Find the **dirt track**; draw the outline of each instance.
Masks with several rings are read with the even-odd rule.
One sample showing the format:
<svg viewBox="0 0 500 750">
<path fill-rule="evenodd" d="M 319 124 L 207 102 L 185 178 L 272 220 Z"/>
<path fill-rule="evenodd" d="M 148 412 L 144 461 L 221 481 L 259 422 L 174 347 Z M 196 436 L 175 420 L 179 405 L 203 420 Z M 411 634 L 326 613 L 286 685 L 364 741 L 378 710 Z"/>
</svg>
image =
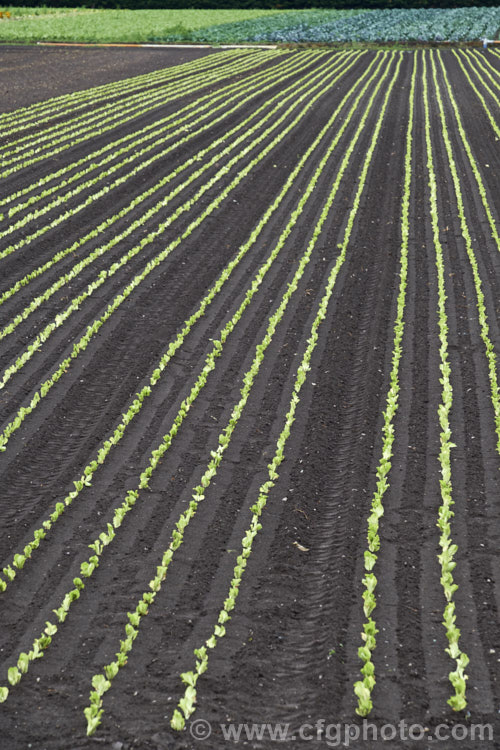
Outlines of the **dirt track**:
<svg viewBox="0 0 500 750">
<path fill-rule="evenodd" d="M 41 330 L 149 232 L 179 209 L 178 217 L 85 300 L 0 389 L 0 428 L 5 429 L 124 286 L 170 243 L 187 234 L 120 305 L 11 436 L 0 458 L 1 567 L 7 566 L 70 491 L 139 390 L 148 384 L 158 361 L 252 232 L 343 97 L 353 92 L 253 244 L 195 324 L 119 442 L 0 597 L 1 679 L 44 629 L 90 553 L 88 546 L 106 526 L 174 421 L 220 331 L 236 311 L 275 244 L 342 123 L 348 122 L 296 224 L 234 329 L 170 447 L 68 614 L 42 659 L 35 660 L 0 709 L 1 750 L 108 748 L 226 748 L 218 726 L 224 722 L 289 722 L 292 730 L 307 722 L 357 722 L 353 684 L 359 678 L 367 520 L 382 446 L 381 427 L 389 383 L 401 257 L 401 222 L 410 85 L 415 57 L 417 68 L 410 193 L 408 276 L 398 410 L 394 418 L 394 451 L 381 524 L 377 576 L 374 723 L 420 723 L 430 734 L 439 723 L 490 723 L 497 742 L 459 742 L 460 748 L 500 747 L 498 503 L 499 444 L 488 367 L 477 314 L 476 289 L 463 237 L 430 67 L 434 55 L 494 350 L 500 352 L 500 256 L 485 209 L 487 203 L 498 232 L 498 147 L 493 126 L 451 49 L 441 55 L 485 191 L 484 202 L 458 129 L 435 51 L 427 54 L 432 152 L 437 178 L 438 219 L 445 266 L 446 304 L 453 404 L 451 410 L 453 500 L 452 540 L 457 544 L 454 597 L 462 650 L 468 654 L 467 710 L 454 714 L 447 705 L 453 662 L 446 652 L 437 522 L 440 499 L 440 386 L 436 259 L 430 216 L 421 51 L 338 58 L 346 72 L 334 71 L 335 55 L 306 53 L 285 84 L 277 77 L 267 92 L 257 87 L 251 102 L 224 117 L 87 206 L 78 208 L 101 182 L 9 233 L 8 226 L 49 201 L 29 205 L 10 219 L 1 203 L 0 250 L 19 244 L 1 260 L 1 293 L 84 235 L 253 113 L 286 86 L 298 85 L 324 65 L 317 101 L 307 112 L 297 94 L 253 134 L 246 125 L 248 153 L 226 173 L 223 169 L 239 150 L 223 155 L 147 221 L 63 285 L 0 342 L 1 373 L 11 366 Z M 183 690 L 179 674 L 194 667 L 193 651 L 210 635 L 225 597 L 259 489 L 266 477 L 327 279 L 338 258 L 364 163 L 396 63 L 401 62 L 380 128 L 347 247 L 311 362 L 275 486 L 271 490 L 230 621 L 198 683 L 197 717 L 211 721 L 213 737 L 201 743 L 168 725 Z M 104 714 L 94 739 L 86 739 L 84 715 L 93 676 L 114 658 L 128 618 L 155 573 L 179 515 L 187 506 L 233 409 L 269 319 L 287 290 L 353 139 L 356 144 L 310 258 L 270 343 L 224 457 L 193 518 L 130 653 L 103 700 Z M 225 86 L 293 63 L 296 53 L 255 53 L 251 67 L 203 89 L 182 95 L 28 166 L 16 168 L 17 151 L 2 182 L 1 200 L 71 163 Z M 163 187 L 0 304 L 1 329 L 85 255 L 129 228 L 206 162 L 209 157 L 192 161 Z M 116 51 L 117 75 L 93 73 L 92 56 L 86 57 L 86 86 L 158 69 L 156 51 L 122 67 L 127 53 Z M 198 226 L 188 229 L 252 159 L 257 163 Z M 349 118 L 361 74 L 382 64 Z M 500 78 L 499 56 L 477 52 L 471 60 L 488 60 L 493 81 Z M 438 747 L 422 742 L 357 743 L 355 747 Z M 256 159 L 295 117 L 302 117 L 260 161 Z M 17 97 L 2 102 L 2 112 L 35 101 L 29 89 L 24 103 Z M 251 141 L 285 112 L 284 122 L 255 145 Z M 495 99 L 474 78 L 497 124 Z M 297 749 L 328 747 L 323 740 L 293 742 Z M 65 66 L 80 65 L 79 53 L 65 52 Z M 245 746 L 271 749 L 277 742 L 252 740 Z M 120 167 L 102 184 L 109 184 L 132 167 Z M 213 179 L 195 204 L 180 208 Z M 13 133 L 0 141 L 0 148 L 25 135 Z M 167 145 L 196 128 L 169 134 Z M 24 132 L 27 139 L 43 127 L 36 123 Z M 54 96 L 68 90 L 56 81 Z M 11 52 L 0 49 L 1 65 Z M 8 81 L 17 87 L 15 68 Z"/>
</svg>

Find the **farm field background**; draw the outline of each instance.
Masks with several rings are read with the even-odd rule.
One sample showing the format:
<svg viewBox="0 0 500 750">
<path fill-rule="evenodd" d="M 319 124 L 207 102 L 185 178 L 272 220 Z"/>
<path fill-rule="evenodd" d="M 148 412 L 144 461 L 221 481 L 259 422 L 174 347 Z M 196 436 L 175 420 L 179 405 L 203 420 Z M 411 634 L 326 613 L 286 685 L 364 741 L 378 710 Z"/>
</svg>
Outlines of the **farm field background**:
<svg viewBox="0 0 500 750">
<path fill-rule="evenodd" d="M 498 497 L 500 458 L 499 328 L 500 296 L 498 169 L 500 55 L 494 51 L 229 50 L 209 54 L 131 50 L 139 75 L 112 81 L 113 56 L 125 70 L 123 50 L 65 51 L 100 67 L 101 86 L 64 91 L 67 81 L 54 82 L 52 99 L 19 101 L 15 64 L 10 67 L 14 94 L 3 101 L 0 117 L 0 513 L 0 736 L 8 749 L 147 748 L 227 747 L 219 725 L 231 722 L 287 722 L 289 735 L 306 722 L 418 724 L 431 736 L 437 725 L 489 724 L 491 740 L 460 742 L 461 747 L 495 749 L 500 735 Z M 188 730 L 199 717 L 211 723 L 212 737 L 197 743 Z M 48 66 L 62 50 L 31 50 Z M 0 64 L 8 66 L 20 49 L 0 50 Z M 323 740 L 293 742 L 293 748 L 329 746 Z M 356 747 L 402 747 L 380 739 Z M 253 738 L 246 746 L 268 749 L 274 743 Z"/>
<path fill-rule="evenodd" d="M 282 10 L 117 10 L 60 8 L 54 9 L 0 7 L 0 41 L 24 43 L 38 41 L 131 43 L 135 42 L 228 44 L 235 43 L 275 43 L 279 44 L 316 43 L 328 44 L 339 43 L 435 42 L 467 42 L 485 39 L 497 40 L 500 28 L 500 7 L 363 10 Z"/>
<path fill-rule="evenodd" d="M 184 38 L 202 28 L 217 25 L 229 25 L 247 20 L 281 15 L 275 11 L 257 10 L 162 10 L 155 11 L 141 10 L 136 11 L 83 8 L 22 8 L 6 6 L 0 10 L 11 15 L 0 20 L 0 40 L 14 42 L 18 41 L 29 42 L 40 40 L 69 41 L 141 42 L 150 41 L 161 32 L 165 36 L 173 39 Z"/>
</svg>

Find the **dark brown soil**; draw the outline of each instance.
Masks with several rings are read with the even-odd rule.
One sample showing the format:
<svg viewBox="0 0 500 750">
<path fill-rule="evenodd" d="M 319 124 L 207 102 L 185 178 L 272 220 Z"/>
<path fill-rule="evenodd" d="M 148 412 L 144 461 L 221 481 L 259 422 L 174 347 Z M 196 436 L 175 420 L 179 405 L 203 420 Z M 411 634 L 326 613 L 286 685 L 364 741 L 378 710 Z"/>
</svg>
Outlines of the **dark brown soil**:
<svg viewBox="0 0 500 750">
<path fill-rule="evenodd" d="M 0 112 L 7 112 L 53 97 L 62 95 L 187 62 L 214 53 L 214 49 L 195 49 L 191 50 L 158 48 L 83 47 L 59 46 L 0 45 L 1 74 L 0 81 Z"/>
<path fill-rule="evenodd" d="M 170 719 L 184 688 L 178 675 L 194 667 L 193 651 L 210 635 L 225 598 L 253 505 L 274 453 L 300 360 L 344 231 L 387 84 L 377 94 L 311 258 L 270 345 L 220 467 L 194 517 L 123 668 L 104 697 L 102 725 L 87 739 L 84 715 L 93 676 L 115 657 L 128 617 L 155 573 L 180 513 L 185 509 L 240 395 L 243 376 L 301 259 L 375 84 L 371 84 L 317 182 L 315 191 L 232 335 L 164 457 L 49 646 L 0 706 L 0 750 L 132 750 L 244 747 L 328 748 L 500 748 L 500 609 L 498 453 L 487 363 L 478 322 L 474 283 L 457 216 L 457 206 L 431 78 L 432 141 L 438 180 L 439 223 L 444 254 L 453 396 L 452 409 L 455 567 L 457 620 L 463 649 L 470 656 L 467 711 L 454 714 L 446 703 L 451 691 L 438 557 L 440 401 L 436 263 L 430 223 L 422 96 L 421 52 L 405 51 L 370 167 L 350 241 L 313 357 L 277 481 L 270 495 L 230 622 L 198 683 L 198 708 L 192 718 L 210 722 L 212 736 L 202 741 L 170 729 Z M 71 489 L 188 318 L 257 225 L 307 148 L 377 53 L 368 51 L 333 85 L 326 69 L 322 97 L 206 219 L 127 298 L 12 437 L 0 459 L 0 569 L 7 566 Z M 252 248 L 195 325 L 119 443 L 0 598 L 0 685 L 7 685 L 7 671 L 42 631 L 90 553 L 88 546 L 108 522 L 170 428 L 222 327 L 236 310 L 284 228 L 351 105 L 350 99 Z M 167 207 L 62 287 L 0 343 L 0 377 L 41 330 L 98 276 L 213 177 L 221 178 L 185 213 L 89 297 L 0 392 L 0 428 L 4 429 L 122 288 L 216 199 L 236 175 L 272 141 L 272 133 L 225 173 L 230 153 L 170 200 Z M 381 427 L 391 364 L 401 245 L 400 221 L 410 80 L 415 54 L 420 57 L 413 138 L 408 287 L 394 448 L 378 558 L 376 678 L 370 721 L 378 728 L 403 721 L 423 727 L 421 741 L 353 739 L 360 726 L 352 684 L 358 680 L 366 526 L 381 448 Z M 290 85 L 335 57 L 308 58 L 284 85 L 277 79 L 271 91 L 255 90 L 254 99 L 83 209 L 88 190 L 66 202 L 73 214 L 58 224 L 61 205 L 0 239 L 0 250 L 52 222 L 54 227 L 0 262 L 1 292 L 120 209 Z M 10 70 L 0 111 L 5 112 L 53 96 L 186 62 L 205 51 L 1 47 L 0 66 Z M 487 309 L 491 341 L 500 353 L 500 260 L 444 86 L 442 93 Z M 116 139 L 169 115 L 203 94 L 256 73 L 293 62 L 294 51 L 277 58 L 259 52 L 252 70 L 153 109 L 1 180 L 5 197 Z M 452 53 L 442 53 L 497 227 L 499 157 L 493 128 Z M 1 329 L 86 254 L 130 225 L 204 163 L 196 160 L 160 191 L 0 305 Z M 310 734 L 311 740 L 223 739 L 222 723 L 290 723 L 290 732 L 323 719 L 328 724 L 352 723 L 351 738 Z M 494 740 L 436 741 L 432 732 L 440 725 L 491 724 Z M 305 107 L 292 100 L 280 133 Z M 5 214 L 0 233 L 10 225 Z"/>
</svg>

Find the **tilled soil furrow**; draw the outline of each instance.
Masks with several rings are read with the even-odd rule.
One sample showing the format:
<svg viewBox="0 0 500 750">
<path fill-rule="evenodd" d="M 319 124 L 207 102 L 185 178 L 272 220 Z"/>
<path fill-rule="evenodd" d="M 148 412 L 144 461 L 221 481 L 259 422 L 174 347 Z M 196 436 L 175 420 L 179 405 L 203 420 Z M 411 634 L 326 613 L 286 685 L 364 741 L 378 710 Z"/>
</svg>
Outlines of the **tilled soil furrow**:
<svg viewBox="0 0 500 750">
<path fill-rule="evenodd" d="M 395 563 L 396 635 L 397 674 L 405 674 L 392 689 L 400 691 L 401 715 L 410 722 L 423 709 L 427 710 L 426 667 L 424 655 L 426 646 L 422 633 L 422 612 L 418 594 L 422 572 L 421 548 L 426 532 L 422 499 L 425 495 L 426 467 L 426 447 L 429 425 L 434 413 L 429 406 L 428 382 L 431 352 L 429 348 L 430 282 L 432 267 L 431 247 L 427 239 L 425 218 L 427 209 L 425 190 L 425 148 L 422 131 L 423 109 L 421 80 L 417 84 L 415 106 L 416 129 L 414 143 L 414 178 L 410 220 L 411 233 L 410 254 L 410 277 L 409 304 L 413 302 L 414 314 L 405 331 L 409 357 L 403 359 L 400 401 L 401 405 L 395 420 L 395 431 L 399 438 L 400 451 L 397 447 L 392 465 L 398 472 L 391 471 L 388 504 L 393 497 L 400 497 L 399 516 L 394 518 L 394 536 L 397 546 Z M 388 533 L 389 507 L 382 524 L 383 547 Z M 434 533 L 434 519 L 430 529 Z M 390 680 L 387 674 L 383 681 Z"/>
</svg>

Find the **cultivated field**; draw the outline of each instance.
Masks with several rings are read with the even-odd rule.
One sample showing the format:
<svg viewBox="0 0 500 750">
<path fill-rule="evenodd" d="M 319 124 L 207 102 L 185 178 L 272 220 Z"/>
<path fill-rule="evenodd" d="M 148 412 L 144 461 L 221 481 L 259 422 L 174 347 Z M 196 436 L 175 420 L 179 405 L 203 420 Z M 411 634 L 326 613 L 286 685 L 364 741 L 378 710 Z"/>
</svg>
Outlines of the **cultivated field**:
<svg viewBox="0 0 500 750">
<path fill-rule="evenodd" d="M 500 55 L 491 51 L 325 51 L 230 50 L 0 114 L 0 514 L 0 744 L 1 750 L 98 748 L 224 748 L 221 724 L 231 722 L 289 722 L 287 748 L 328 747 L 324 736 L 291 743 L 291 734 L 307 722 L 417 723 L 426 729 L 422 741 L 352 743 L 352 747 L 456 747 L 427 741 L 438 724 L 488 724 L 500 743 L 499 538 L 500 399 L 499 110 Z M 209 720 L 213 735 L 201 743 L 191 736 L 192 721 Z M 497 748 L 492 740 L 459 742 L 462 748 Z M 277 744 L 265 736 L 245 745 L 269 750 Z"/>
<path fill-rule="evenodd" d="M 201 28 L 216 25 L 229 26 L 253 19 L 272 18 L 288 14 L 266 10 L 212 10 L 195 9 L 173 10 L 123 10 L 87 8 L 0 7 L 0 36 L 0 40 L 14 42 L 31 42 L 39 40 L 129 42 L 144 42 L 159 34 L 176 39 L 197 31 Z"/>
<path fill-rule="evenodd" d="M 100 42 L 123 43 L 151 42 L 164 44 L 172 42 L 205 43 L 213 45 L 237 43 L 276 43 L 280 44 L 311 43 L 365 43 L 410 42 L 478 42 L 483 39 L 498 40 L 500 28 L 500 7 L 349 9 L 255 10 L 124 10 L 84 8 L 5 8 L 0 7 L 0 40 L 15 43 L 43 41 L 56 42 Z"/>
</svg>

